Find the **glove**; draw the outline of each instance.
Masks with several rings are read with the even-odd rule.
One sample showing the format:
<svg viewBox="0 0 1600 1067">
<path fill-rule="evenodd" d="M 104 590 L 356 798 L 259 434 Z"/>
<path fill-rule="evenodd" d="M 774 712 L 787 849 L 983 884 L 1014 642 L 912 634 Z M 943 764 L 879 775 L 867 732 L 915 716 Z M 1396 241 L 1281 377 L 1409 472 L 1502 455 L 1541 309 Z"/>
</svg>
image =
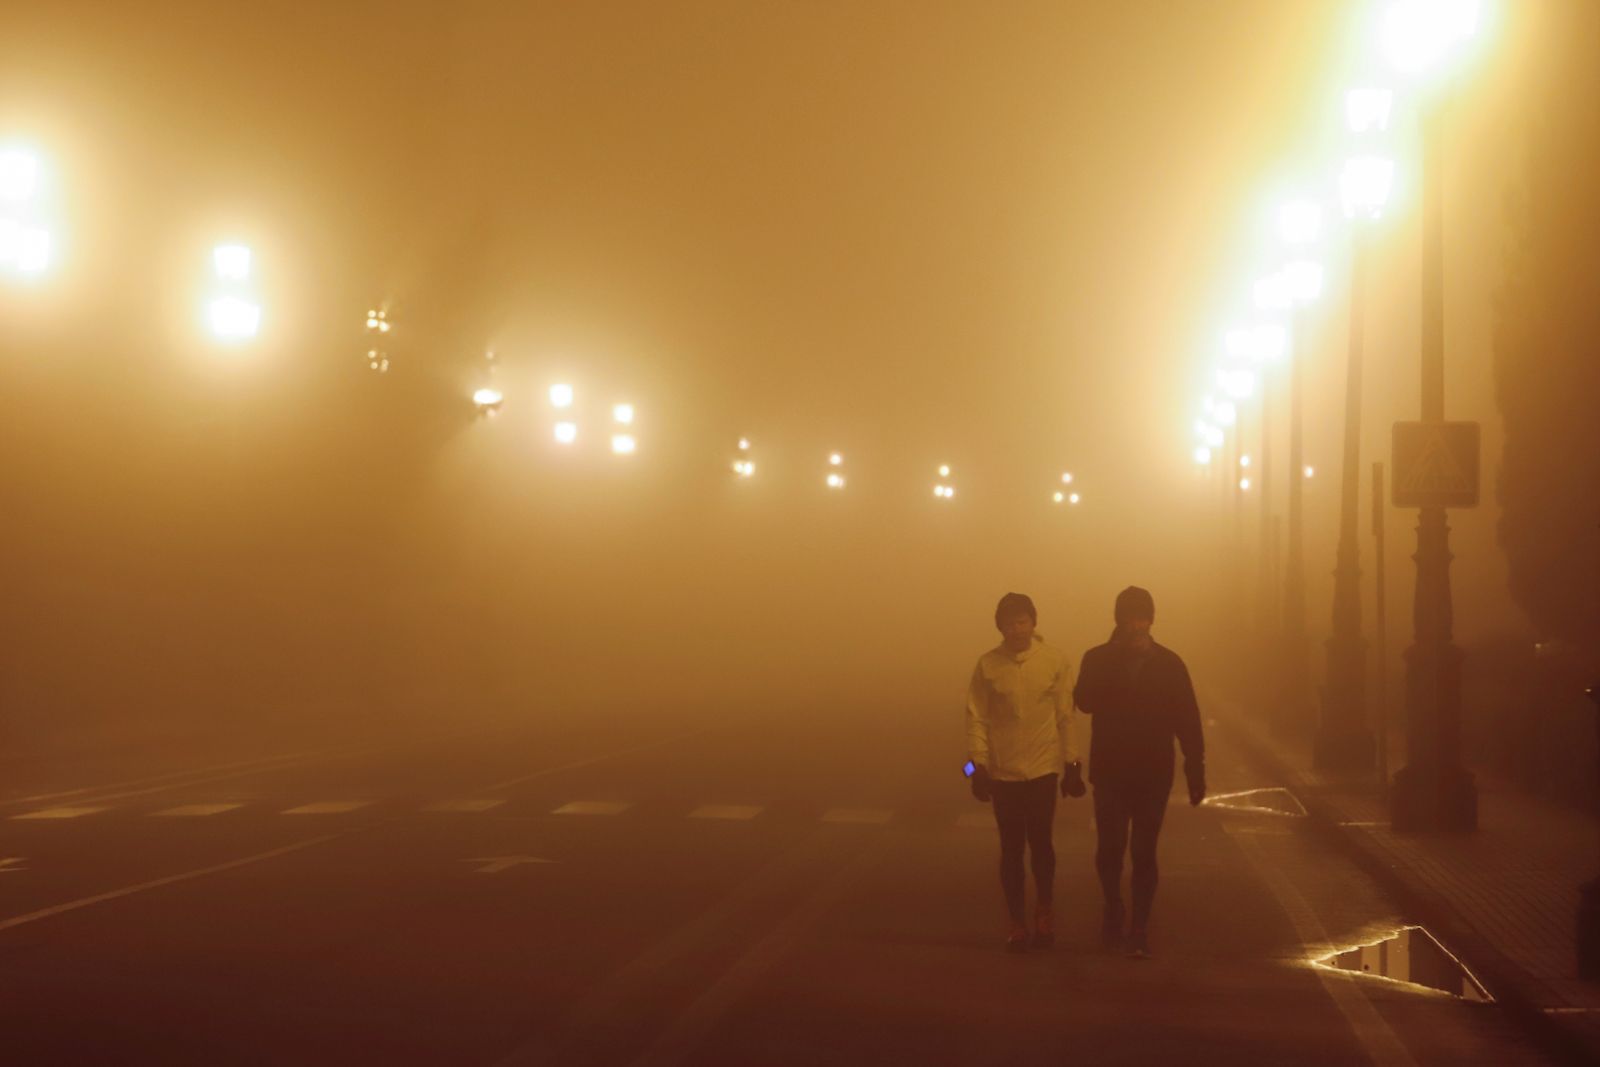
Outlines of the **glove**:
<svg viewBox="0 0 1600 1067">
<path fill-rule="evenodd" d="M 975 766 L 970 782 L 972 794 L 979 802 L 987 803 L 991 801 L 990 779 L 986 767 L 980 764 Z"/>
<path fill-rule="evenodd" d="M 1204 799 L 1207 793 L 1204 768 L 1203 764 L 1185 767 L 1190 802 L 1192 806 L 1199 806 Z"/>
<path fill-rule="evenodd" d="M 1077 798 L 1084 796 L 1086 792 L 1086 787 L 1081 774 L 1081 766 L 1079 762 L 1075 761 L 1065 765 L 1061 778 L 1060 787 L 1062 796 Z"/>
</svg>

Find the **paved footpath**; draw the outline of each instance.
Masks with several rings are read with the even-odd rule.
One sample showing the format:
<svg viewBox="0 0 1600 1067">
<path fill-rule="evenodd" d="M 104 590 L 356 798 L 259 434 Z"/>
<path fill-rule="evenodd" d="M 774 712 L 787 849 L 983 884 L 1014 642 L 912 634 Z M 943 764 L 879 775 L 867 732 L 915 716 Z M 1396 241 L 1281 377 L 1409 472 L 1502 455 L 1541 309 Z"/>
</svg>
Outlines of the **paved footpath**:
<svg viewBox="0 0 1600 1067">
<path fill-rule="evenodd" d="M 1310 738 L 1288 739 L 1257 727 L 1237 706 L 1212 694 L 1207 705 L 1224 713 L 1220 723 L 1264 770 L 1289 782 L 1315 824 L 1340 842 L 1390 893 L 1454 950 L 1484 982 L 1490 992 L 1552 1049 L 1583 1062 L 1600 1062 L 1600 983 L 1583 982 L 1576 975 L 1575 943 L 1579 885 L 1600 870 L 1600 834 L 1592 817 L 1526 793 L 1490 773 L 1475 769 L 1479 791 L 1480 830 L 1464 834 L 1397 833 L 1389 825 L 1387 806 L 1373 778 L 1319 773 L 1310 767 Z"/>
</svg>

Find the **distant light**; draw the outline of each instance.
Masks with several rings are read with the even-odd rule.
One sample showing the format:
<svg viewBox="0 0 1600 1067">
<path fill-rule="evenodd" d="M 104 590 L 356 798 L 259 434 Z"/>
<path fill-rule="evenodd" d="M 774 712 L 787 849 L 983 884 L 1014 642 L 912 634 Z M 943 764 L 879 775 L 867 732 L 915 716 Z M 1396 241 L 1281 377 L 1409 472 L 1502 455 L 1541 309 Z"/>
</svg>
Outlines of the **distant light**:
<svg viewBox="0 0 1600 1067">
<path fill-rule="evenodd" d="M 1233 399 L 1245 399 L 1252 395 L 1255 385 L 1255 373 L 1247 368 L 1222 368 L 1217 371 L 1217 383 Z"/>
<path fill-rule="evenodd" d="M 735 473 L 746 478 L 753 476 L 755 469 L 753 461 L 740 459 L 733 462 L 732 467 Z"/>
<path fill-rule="evenodd" d="M 38 191 L 41 166 L 38 157 L 33 153 L 20 148 L 0 149 L 0 200 L 18 202 L 31 200 Z"/>
<path fill-rule="evenodd" d="M 1242 491 L 1248 491 L 1251 487 L 1251 480 L 1247 477 L 1242 477 L 1239 482 L 1239 486 Z"/>
<path fill-rule="evenodd" d="M 1249 468 L 1251 465 L 1251 457 L 1248 453 L 1240 456 L 1239 461 L 1240 468 Z"/>
<path fill-rule="evenodd" d="M 50 265 L 52 241 L 50 233 L 41 227 L 25 226 L 8 219 L 0 219 L 0 268 L 8 267 L 23 275 L 38 275 L 44 273 Z"/>
<path fill-rule="evenodd" d="M 231 281 L 240 281 L 247 280 L 251 271 L 252 252 L 250 248 L 241 244 L 223 244 L 215 247 L 213 251 L 213 261 L 216 274 L 221 279 Z"/>
<path fill-rule="evenodd" d="M 1072 484 L 1074 477 L 1072 473 L 1068 472 L 1064 472 L 1061 477 L 1062 484 Z"/>
<path fill-rule="evenodd" d="M 1306 258 L 1287 264 L 1284 269 L 1285 282 L 1292 299 L 1300 303 L 1309 303 L 1319 298 L 1322 292 L 1324 272 L 1321 263 Z"/>
<path fill-rule="evenodd" d="M 1208 465 L 1212 462 L 1212 451 L 1208 446 L 1202 445 L 1195 448 L 1193 455 L 1196 463 L 1203 466 Z"/>
<path fill-rule="evenodd" d="M 1348 90 L 1345 95 L 1345 109 L 1347 125 L 1353 133 L 1382 132 L 1387 130 L 1393 106 L 1393 92 L 1386 88 L 1364 87 Z"/>
<path fill-rule="evenodd" d="M 1407 75 L 1418 75 L 1437 70 L 1447 59 L 1451 50 L 1476 33 L 1481 7 L 1479 0 L 1402 0 L 1386 10 L 1381 32 L 1383 50 L 1396 70 Z"/>
<path fill-rule="evenodd" d="M 835 472 L 827 474 L 826 483 L 828 488 L 837 490 L 845 487 L 845 480 L 843 476 Z"/>
<path fill-rule="evenodd" d="M 946 464 L 940 466 L 938 469 L 939 476 L 942 478 L 949 478 L 951 471 L 950 466 Z"/>
<path fill-rule="evenodd" d="M 1306 200 L 1297 200 L 1281 205 L 1278 215 L 1278 229 L 1280 238 L 1285 244 L 1298 247 L 1314 244 L 1319 239 L 1321 228 L 1321 209 L 1316 203 Z"/>
<path fill-rule="evenodd" d="M 614 454 L 623 455 L 629 455 L 634 453 L 636 449 L 636 442 L 632 435 L 625 434 L 616 434 L 611 437 L 611 449 Z"/>
<path fill-rule="evenodd" d="M 1071 505 L 1077 505 L 1081 499 L 1080 493 L 1074 492 L 1068 496 L 1068 503 Z"/>
<path fill-rule="evenodd" d="M 1237 410 L 1232 401 L 1223 401 L 1213 405 L 1213 414 L 1219 424 L 1223 427 L 1229 427 L 1234 426 L 1237 420 Z"/>
<path fill-rule="evenodd" d="M 499 390 L 491 387 L 484 387 L 475 391 L 473 395 L 473 402 L 480 412 L 490 412 L 498 409 L 503 404 L 503 395 Z"/>
<path fill-rule="evenodd" d="M 1256 357 L 1263 362 L 1272 362 L 1283 358 L 1287 353 L 1289 346 L 1289 336 L 1287 328 L 1277 322 L 1256 327 L 1254 342 Z"/>
<path fill-rule="evenodd" d="M 738 442 L 738 449 L 741 451 L 749 451 L 751 447 L 751 442 L 746 438 L 741 438 Z"/>
<path fill-rule="evenodd" d="M 1372 219 L 1380 217 L 1392 190 L 1395 167 L 1393 160 L 1381 156 L 1367 155 L 1347 159 L 1340 173 L 1341 200 L 1346 217 Z"/>
<path fill-rule="evenodd" d="M 1065 499 L 1065 494 L 1059 491 L 1053 492 L 1053 502 L 1057 504 L 1063 503 Z"/>
<path fill-rule="evenodd" d="M 955 491 L 953 487 L 941 484 L 934 487 L 934 495 L 939 498 L 950 499 L 954 497 Z"/>
<path fill-rule="evenodd" d="M 237 297 L 225 297 L 212 301 L 209 308 L 209 318 L 212 331 L 220 339 L 227 341 L 237 341 L 250 339 L 256 336 L 260 327 L 261 310 L 259 306 Z"/>
<path fill-rule="evenodd" d="M 549 390 L 549 397 L 551 405 L 557 408 L 569 408 L 574 402 L 574 392 L 572 386 L 565 384 L 553 384 Z"/>
<path fill-rule="evenodd" d="M 553 431 L 556 442 L 563 445 L 572 444 L 577 438 L 577 425 L 572 422 L 563 421 L 555 424 Z"/>
<path fill-rule="evenodd" d="M 626 403 L 618 403 L 613 406 L 613 415 L 614 421 L 620 424 L 627 425 L 632 424 L 634 417 L 634 408 L 632 404 Z"/>
<path fill-rule="evenodd" d="M 832 453 L 829 457 L 829 463 L 833 466 L 838 466 L 842 464 L 843 458 L 841 454 L 837 453 Z"/>
<path fill-rule="evenodd" d="M 1283 272 L 1276 272 L 1256 281 L 1253 288 L 1253 296 L 1257 307 L 1263 310 L 1272 311 L 1286 310 L 1291 307 L 1294 299 L 1288 280 Z"/>
<path fill-rule="evenodd" d="M 1306 465 L 1304 468 L 1304 477 L 1308 479 L 1315 477 L 1315 471 L 1314 467 L 1310 465 Z"/>
</svg>

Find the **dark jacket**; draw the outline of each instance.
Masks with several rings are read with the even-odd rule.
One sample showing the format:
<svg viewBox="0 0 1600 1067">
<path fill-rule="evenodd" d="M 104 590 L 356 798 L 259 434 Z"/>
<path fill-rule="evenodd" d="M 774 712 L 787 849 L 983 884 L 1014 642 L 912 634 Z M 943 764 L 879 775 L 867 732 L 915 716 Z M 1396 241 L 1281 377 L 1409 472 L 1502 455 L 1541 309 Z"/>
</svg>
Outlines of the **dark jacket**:
<svg viewBox="0 0 1600 1067">
<path fill-rule="evenodd" d="M 1198 706 L 1186 666 L 1177 654 L 1154 642 L 1148 651 L 1140 655 L 1111 640 L 1086 652 L 1073 695 L 1078 708 L 1090 716 L 1092 727 L 1090 750 L 1090 781 L 1096 785 L 1170 790 L 1174 773 L 1174 738 L 1182 747 L 1188 779 L 1204 781 L 1204 746 Z"/>
</svg>

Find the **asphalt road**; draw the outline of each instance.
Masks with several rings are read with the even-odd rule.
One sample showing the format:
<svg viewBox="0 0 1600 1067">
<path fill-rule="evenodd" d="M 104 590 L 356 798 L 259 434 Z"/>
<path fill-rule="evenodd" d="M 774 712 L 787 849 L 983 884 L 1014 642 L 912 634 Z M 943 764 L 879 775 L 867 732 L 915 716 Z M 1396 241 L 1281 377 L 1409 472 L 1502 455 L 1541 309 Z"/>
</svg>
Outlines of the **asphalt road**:
<svg viewBox="0 0 1600 1067">
<path fill-rule="evenodd" d="M 1172 802 L 1165 831 L 1151 961 L 1101 951 L 1089 800 L 1065 801 L 1057 816 L 1059 947 L 1018 957 L 1003 954 L 994 826 L 959 780 L 958 727 L 886 715 L 851 723 L 754 719 L 703 730 L 637 718 L 596 718 L 345 743 L 277 758 L 174 767 L 131 753 L 84 768 L 63 761 L 0 796 L 0 1061 L 9 1064 L 674 1064 L 1545 1063 L 1496 1005 L 1310 965 L 1312 955 L 1378 938 L 1405 921 L 1373 885 L 1290 815 Z M 1268 787 L 1212 730 L 1211 783 L 1214 794 Z"/>
</svg>

